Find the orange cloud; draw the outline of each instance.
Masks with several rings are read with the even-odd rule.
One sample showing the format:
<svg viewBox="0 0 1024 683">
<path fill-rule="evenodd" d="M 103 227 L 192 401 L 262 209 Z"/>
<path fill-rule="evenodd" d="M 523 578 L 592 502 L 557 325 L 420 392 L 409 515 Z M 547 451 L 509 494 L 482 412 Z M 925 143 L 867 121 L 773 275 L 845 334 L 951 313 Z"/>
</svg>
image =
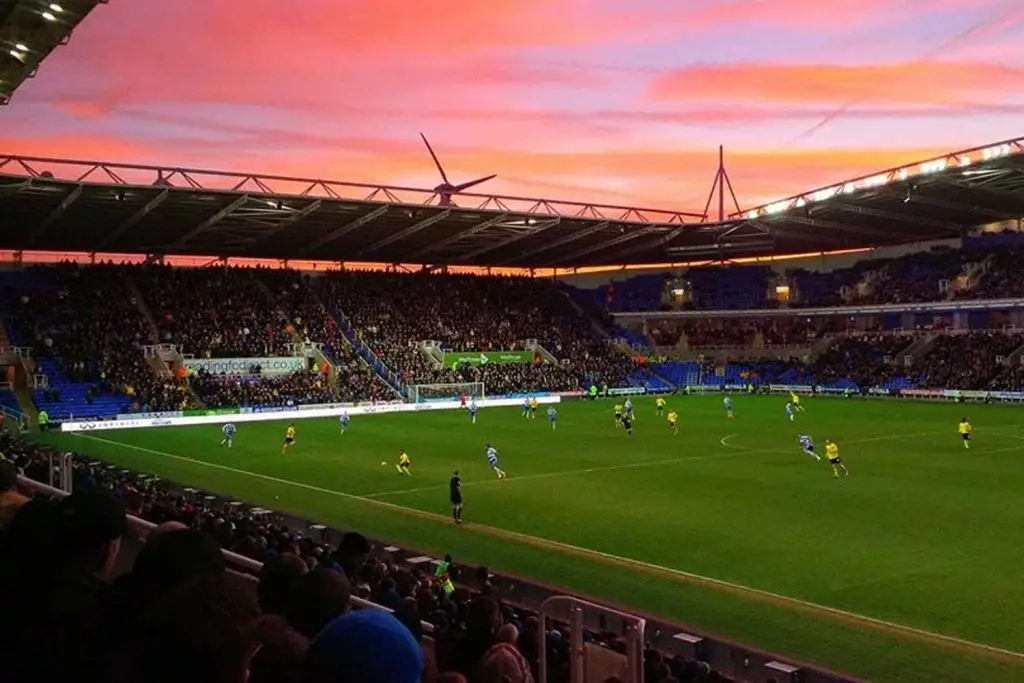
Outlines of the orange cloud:
<svg viewBox="0 0 1024 683">
<path fill-rule="evenodd" d="M 651 85 L 650 95 L 658 100 L 780 103 L 790 105 L 857 102 L 881 107 L 907 105 L 965 105 L 985 100 L 985 96 L 1013 97 L 1024 89 L 1024 68 L 996 64 L 939 62 L 879 64 L 861 66 L 839 65 L 792 65 L 776 64 L 702 65 L 684 68 L 655 80 Z"/>
</svg>

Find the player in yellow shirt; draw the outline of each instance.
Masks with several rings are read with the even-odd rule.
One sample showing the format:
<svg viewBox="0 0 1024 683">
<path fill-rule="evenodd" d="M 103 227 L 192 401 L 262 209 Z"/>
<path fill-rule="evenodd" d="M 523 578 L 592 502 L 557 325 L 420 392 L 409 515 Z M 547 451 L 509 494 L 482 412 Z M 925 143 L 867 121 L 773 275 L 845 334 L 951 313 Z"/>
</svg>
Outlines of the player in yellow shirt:
<svg viewBox="0 0 1024 683">
<path fill-rule="evenodd" d="M 529 399 L 530 419 L 536 419 L 537 415 L 538 407 L 538 401 L 534 398 Z"/>
<path fill-rule="evenodd" d="M 972 430 L 972 427 L 966 417 L 963 417 L 958 425 L 958 432 L 960 435 L 965 449 L 970 449 L 970 438 Z"/>
<path fill-rule="evenodd" d="M 294 444 L 296 436 L 296 431 L 293 424 L 289 424 L 287 428 L 282 448 L 282 454 L 286 454 Z"/>
<path fill-rule="evenodd" d="M 790 391 L 791 401 L 793 408 L 797 411 L 802 412 L 805 410 L 801 404 L 801 400 L 799 395 L 792 391 Z"/>
<path fill-rule="evenodd" d="M 620 404 L 616 404 L 614 407 L 615 422 L 616 426 L 622 426 L 622 419 L 625 412 L 624 405 Z"/>
<path fill-rule="evenodd" d="M 826 456 L 832 468 L 835 479 L 841 476 L 846 476 L 850 473 L 840 459 L 838 444 L 828 439 L 826 441 Z"/>
<path fill-rule="evenodd" d="M 667 416 L 668 425 L 673 435 L 678 435 L 678 414 L 674 411 L 670 411 Z"/>
<path fill-rule="evenodd" d="M 663 415 L 666 407 L 666 402 L 664 398 L 658 397 L 656 400 L 656 414 L 659 416 Z"/>
<path fill-rule="evenodd" d="M 405 451 L 401 450 L 399 457 L 399 461 L 396 466 L 398 473 L 405 476 L 411 476 L 410 468 L 411 464 L 411 460 Z"/>
</svg>

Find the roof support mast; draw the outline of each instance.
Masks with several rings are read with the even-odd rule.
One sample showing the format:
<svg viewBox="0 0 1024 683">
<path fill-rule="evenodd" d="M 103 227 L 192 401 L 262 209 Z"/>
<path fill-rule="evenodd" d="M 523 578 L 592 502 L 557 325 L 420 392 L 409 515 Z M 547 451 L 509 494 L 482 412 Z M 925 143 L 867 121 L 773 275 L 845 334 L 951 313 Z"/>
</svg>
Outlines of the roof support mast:
<svg viewBox="0 0 1024 683">
<path fill-rule="evenodd" d="M 727 218 L 725 212 L 725 193 L 727 189 L 737 213 L 741 212 L 737 198 L 725 167 L 724 158 L 724 145 L 719 145 L 719 163 L 718 168 L 715 174 L 715 178 L 703 211 L 706 223 L 711 203 L 717 192 L 718 204 L 717 222 L 725 222 Z"/>
</svg>

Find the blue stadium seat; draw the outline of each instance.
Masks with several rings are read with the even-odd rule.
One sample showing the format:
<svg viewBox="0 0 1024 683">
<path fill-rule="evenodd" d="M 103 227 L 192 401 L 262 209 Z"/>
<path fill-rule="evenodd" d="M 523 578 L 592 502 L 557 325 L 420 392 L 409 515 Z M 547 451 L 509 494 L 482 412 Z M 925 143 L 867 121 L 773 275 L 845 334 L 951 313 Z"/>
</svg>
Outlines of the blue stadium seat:
<svg viewBox="0 0 1024 683">
<path fill-rule="evenodd" d="M 95 386 L 95 382 L 74 382 L 67 378 L 58 360 L 53 358 L 43 358 L 37 360 L 39 371 L 47 376 L 50 389 L 56 389 L 60 395 L 60 401 L 47 400 L 44 390 L 33 390 L 33 398 L 38 408 L 47 412 L 53 422 L 71 419 L 89 419 L 99 417 L 113 416 L 130 410 L 130 401 L 126 396 L 105 394 L 95 396 L 91 403 L 86 400 L 86 394 L 89 389 Z"/>
</svg>

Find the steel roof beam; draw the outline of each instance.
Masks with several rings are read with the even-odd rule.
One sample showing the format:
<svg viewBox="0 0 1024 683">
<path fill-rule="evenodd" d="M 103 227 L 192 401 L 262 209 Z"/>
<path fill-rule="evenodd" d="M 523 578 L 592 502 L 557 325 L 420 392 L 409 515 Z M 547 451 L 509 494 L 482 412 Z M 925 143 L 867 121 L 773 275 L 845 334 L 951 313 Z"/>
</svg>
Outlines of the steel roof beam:
<svg viewBox="0 0 1024 683">
<path fill-rule="evenodd" d="M 849 212 L 889 220 L 897 220 L 916 224 L 924 226 L 950 230 L 960 230 L 962 226 L 957 224 L 900 213 L 887 211 L 870 207 L 851 205 L 840 202 L 830 203 L 826 206 Z M 869 229 L 855 228 L 861 232 L 870 234 Z M 891 235 L 892 231 L 878 231 L 883 235 Z M 884 196 L 894 197 L 891 193 L 880 192 Z"/>
<path fill-rule="evenodd" d="M 560 224 L 561 218 L 556 217 L 546 220 L 542 220 L 533 226 L 534 229 L 517 233 L 493 245 L 485 245 L 466 254 L 462 258 L 470 260 L 486 253 L 504 248 L 524 239 L 538 234 L 544 231 Z"/>
<path fill-rule="evenodd" d="M 170 193 L 170 189 L 164 189 L 108 235 L 98 244 L 94 251 L 98 251 L 107 244 L 115 240 L 128 230 L 136 225 L 157 208 L 167 199 Z"/>
<path fill-rule="evenodd" d="M 436 243 L 429 245 L 410 254 L 410 259 L 416 259 L 432 252 L 438 251 L 460 240 L 477 234 L 489 228 L 504 222 L 508 220 L 508 214 L 502 214 L 476 224 L 468 229 L 461 231 L 442 240 Z"/>
<path fill-rule="evenodd" d="M 911 191 L 909 195 L 910 199 L 910 203 L 921 203 L 936 207 L 955 211 L 973 213 L 982 216 L 993 218 L 1001 219 L 1005 218 L 1005 212 L 965 203 L 945 200 L 928 196 L 924 194 Z M 893 196 L 892 193 L 885 193 L 889 196 Z M 938 184 L 942 185 L 941 180 Z"/>
<path fill-rule="evenodd" d="M 776 237 L 794 239 L 810 244 L 823 242 L 835 246 L 850 246 L 850 240 L 836 235 L 818 232 L 808 232 L 783 228 L 772 227 L 769 233 L 772 237 Z"/>
<path fill-rule="evenodd" d="M 80 197 L 84 190 L 84 186 L 80 183 L 68 194 L 64 198 L 57 207 L 54 208 L 32 233 L 29 238 L 29 244 L 33 244 L 53 223 L 57 221 L 72 204 Z"/>
<path fill-rule="evenodd" d="M 690 225 L 679 225 L 666 235 L 655 240 L 634 245 L 619 252 L 618 256 L 622 258 L 647 249 L 662 247 L 668 244 L 687 229 L 694 227 Z"/>
<path fill-rule="evenodd" d="M 812 227 L 841 232 L 849 234 L 874 234 L 891 238 L 899 235 L 892 231 L 882 231 L 878 230 L 874 231 L 862 230 L 857 226 L 853 226 L 848 224 L 830 220 L 807 217 L 793 216 L 786 216 L 778 222 L 783 224 L 779 229 L 786 232 L 785 222 L 794 222 Z M 778 228 L 770 221 L 763 221 L 773 232 Z M 825 235 L 824 241 L 828 240 L 829 236 Z M 789 230 L 788 232 L 792 233 L 796 231 Z"/>
<path fill-rule="evenodd" d="M 389 211 L 389 205 L 384 205 L 377 208 L 362 216 L 356 218 L 312 243 L 312 244 L 298 252 L 299 255 L 304 255 L 312 252 L 344 235 L 361 227 L 382 216 Z"/>
<path fill-rule="evenodd" d="M 597 243 L 571 253 L 568 255 L 556 260 L 571 266 L 572 261 L 583 256 L 610 248 L 639 238 L 656 232 L 663 228 L 661 226 L 653 226 L 649 227 L 636 229 L 607 241 Z M 551 265 L 554 261 L 548 261 L 543 265 Z"/>
<path fill-rule="evenodd" d="M 233 212 L 245 204 L 249 199 L 249 195 L 242 195 L 232 202 L 172 243 L 169 248 L 172 249 L 186 243 L 195 237 L 209 229 L 228 216 Z"/>
<path fill-rule="evenodd" d="M 361 250 L 355 255 L 358 257 L 373 253 L 384 247 L 406 238 L 431 226 L 447 218 L 452 212 L 451 208 L 438 212 L 403 229 L 391 234 Z"/>
<path fill-rule="evenodd" d="M 952 185 L 959 188 L 987 195 L 995 199 L 1012 202 L 1019 206 L 1024 203 L 1024 194 L 993 188 L 982 182 L 974 183 L 962 180 L 956 180 L 949 178 L 937 179 L 939 184 Z"/>
<path fill-rule="evenodd" d="M 534 249 L 510 259 L 504 259 L 496 265 L 503 265 L 509 262 L 528 258 L 536 255 L 565 245 L 577 240 L 582 239 L 605 229 L 611 225 L 611 221 L 603 221 L 572 233 L 543 246 Z"/>
<path fill-rule="evenodd" d="M 323 199 L 317 199 L 312 202 L 301 209 L 289 215 L 280 221 L 270 230 L 265 234 L 257 237 L 249 242 L 250 245 L 261 243 L 270 239 L 277 234 L 290 227 L 321 208 L 323 204 Z"/>
<path fill-rule="evenodd" d="M 857 233 L 876 237 L 891 238 L 895 233 L 891 230 L 857 225 L 825 219 L 814 218 L 812 213 L 807 217 L 788 214 L 781 216 L 774 220 L 767 217 L 758 219 L 764 224 L 774 229 L 776 224 L 784 226 L 785 222 L 790 222 L 821 227 L 826 227 L 836 230 L 849 233 Z"/>
</svg>

